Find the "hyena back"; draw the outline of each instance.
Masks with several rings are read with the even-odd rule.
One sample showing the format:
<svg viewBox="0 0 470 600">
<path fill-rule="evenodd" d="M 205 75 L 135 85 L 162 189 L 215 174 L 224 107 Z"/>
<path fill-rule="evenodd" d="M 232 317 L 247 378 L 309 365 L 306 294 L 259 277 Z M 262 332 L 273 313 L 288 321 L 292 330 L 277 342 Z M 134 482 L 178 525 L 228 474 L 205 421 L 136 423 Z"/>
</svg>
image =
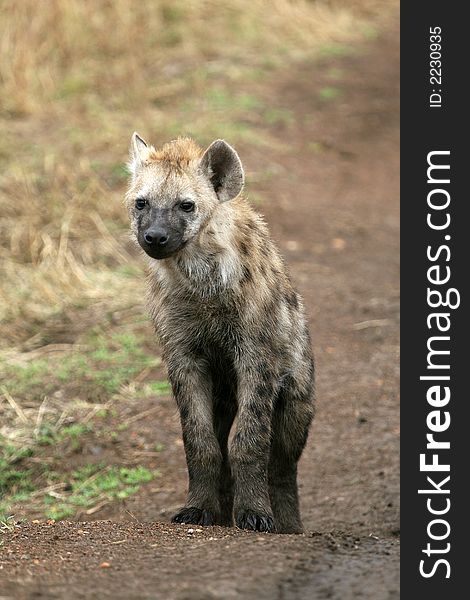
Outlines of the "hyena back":
<svg viewBox="0 0 470 600">
<path fill-rule="evenodd" d="M 292 287 L 284 263 L 261 218 L 240 194 L 244 181 L 242 165 L 236 151 L 221 139 L 213 142 L 205 152 L 190 139 L 180 138 L 156 150 L 134 133 L 131 146 L 131 182 L 126 198 L 133 234 L 149 258 L 148 290 L 150 312 L 162 345 L 169 377 L 180 414 L 189 478 L 187 503 L 171 520 L 181 523 L 231 525 L 234 521 L 239 528 L 282 533 L 302 532 L 297 487 L 297 463 L 305 445 L 313 412 L 313 362 L 308 331 L 301 299 Z M 236 416 L 237 424 L 229 447 L 229 435 Z"/>
</svg>

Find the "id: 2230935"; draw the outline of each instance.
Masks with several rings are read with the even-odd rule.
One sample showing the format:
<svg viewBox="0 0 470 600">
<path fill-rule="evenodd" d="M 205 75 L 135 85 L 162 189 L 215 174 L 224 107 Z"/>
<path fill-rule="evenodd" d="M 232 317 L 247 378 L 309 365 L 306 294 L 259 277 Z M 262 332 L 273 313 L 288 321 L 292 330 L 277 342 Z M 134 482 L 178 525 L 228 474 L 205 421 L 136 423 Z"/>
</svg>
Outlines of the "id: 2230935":
<svg viewBox="0 0 470 600">
<path fill-rule="evenodd" d="M 429 54 L 430 60 L 429 64 L 430 68 L 430 78 L 431 92 L 429 98 L 429 104 L 431 108 L 440 108 L 442 104 L 442 90 L 441 86 L 442 82 L 441 43 L 442 39 L 441 34 L 441 27 L 436 26 L 434 27 L 430 27 L 429 44 Z"/>
</svg>

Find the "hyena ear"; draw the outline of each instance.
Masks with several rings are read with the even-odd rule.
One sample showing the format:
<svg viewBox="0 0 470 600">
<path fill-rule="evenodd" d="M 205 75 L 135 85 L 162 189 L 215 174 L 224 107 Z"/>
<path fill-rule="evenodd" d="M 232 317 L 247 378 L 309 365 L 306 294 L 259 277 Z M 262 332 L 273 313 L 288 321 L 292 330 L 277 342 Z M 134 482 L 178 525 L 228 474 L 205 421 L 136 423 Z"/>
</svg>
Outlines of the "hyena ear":
<svg viewBox="0 0 470 600">
<path fill-rule="evenodd" d="M 148 145 L 143 138 L 140 137 L 137 132 L 134 132 L 131 139 L 131 144 L 129 154 L 130 159 L 129 164 L 129 170 L 134 177 L 144 161 L 144 157 L 148 154 Z"/>
<path fill-rule="evenodd" d="M 213 142 L 206 150 L 201 160 L 201 168 L 206 175 L 210 180 L 221 203 L 235 198 L 241 192 L 244 182 L 244 173 L 241 161 L 236 151 L 228 144 L 223 140 L 220 139 Z"/>
</svg>

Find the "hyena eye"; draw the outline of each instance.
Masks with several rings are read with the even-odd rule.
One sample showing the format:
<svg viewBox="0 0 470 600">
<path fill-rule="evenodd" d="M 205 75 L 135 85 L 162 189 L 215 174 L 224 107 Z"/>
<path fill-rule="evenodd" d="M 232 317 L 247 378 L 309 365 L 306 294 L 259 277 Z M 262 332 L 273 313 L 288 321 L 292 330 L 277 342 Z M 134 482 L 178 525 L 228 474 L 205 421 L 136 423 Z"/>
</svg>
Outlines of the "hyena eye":
<svg viewBox="0 0 470 600">
<path fill-rule="evenodd" d="M 180 208 L 185 212 L 191 212 L 194 208 L 194 202 L 190 201 L 184 201 L 180 203 Z"/>
<path fill-rule="evenodd" d="M 142 210 L 147 204 L 147 200 L 143 198 L 137 198 L 135 202 L 135 206 L 138 210 Z"/>
</svg>

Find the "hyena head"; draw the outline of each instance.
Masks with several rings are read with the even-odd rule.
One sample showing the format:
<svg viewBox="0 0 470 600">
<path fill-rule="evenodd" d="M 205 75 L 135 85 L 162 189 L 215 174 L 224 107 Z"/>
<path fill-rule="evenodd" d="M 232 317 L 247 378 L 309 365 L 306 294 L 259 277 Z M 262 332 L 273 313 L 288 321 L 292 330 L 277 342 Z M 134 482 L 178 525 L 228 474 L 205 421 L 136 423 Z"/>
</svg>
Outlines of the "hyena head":
<svg viewBox="0 0 470 600">
<path fill-rule="evenodd" d="M 165 145 L 159 151 L 148 144 L 135 132 L 131 142 L 129 167 L 131 172 L 130 187 L 125 197 L 131 220 L 131 229 L 143 250 L 154 259 L 168 258 L 195 240 L 206 225 L 219 204 L 237 196 L 243 188 L 244 174 L 240 159 L 234 149 L 223 140 L 215 140 L 205 151 L 189 138 L 179 138 Z"/>
</svg>

